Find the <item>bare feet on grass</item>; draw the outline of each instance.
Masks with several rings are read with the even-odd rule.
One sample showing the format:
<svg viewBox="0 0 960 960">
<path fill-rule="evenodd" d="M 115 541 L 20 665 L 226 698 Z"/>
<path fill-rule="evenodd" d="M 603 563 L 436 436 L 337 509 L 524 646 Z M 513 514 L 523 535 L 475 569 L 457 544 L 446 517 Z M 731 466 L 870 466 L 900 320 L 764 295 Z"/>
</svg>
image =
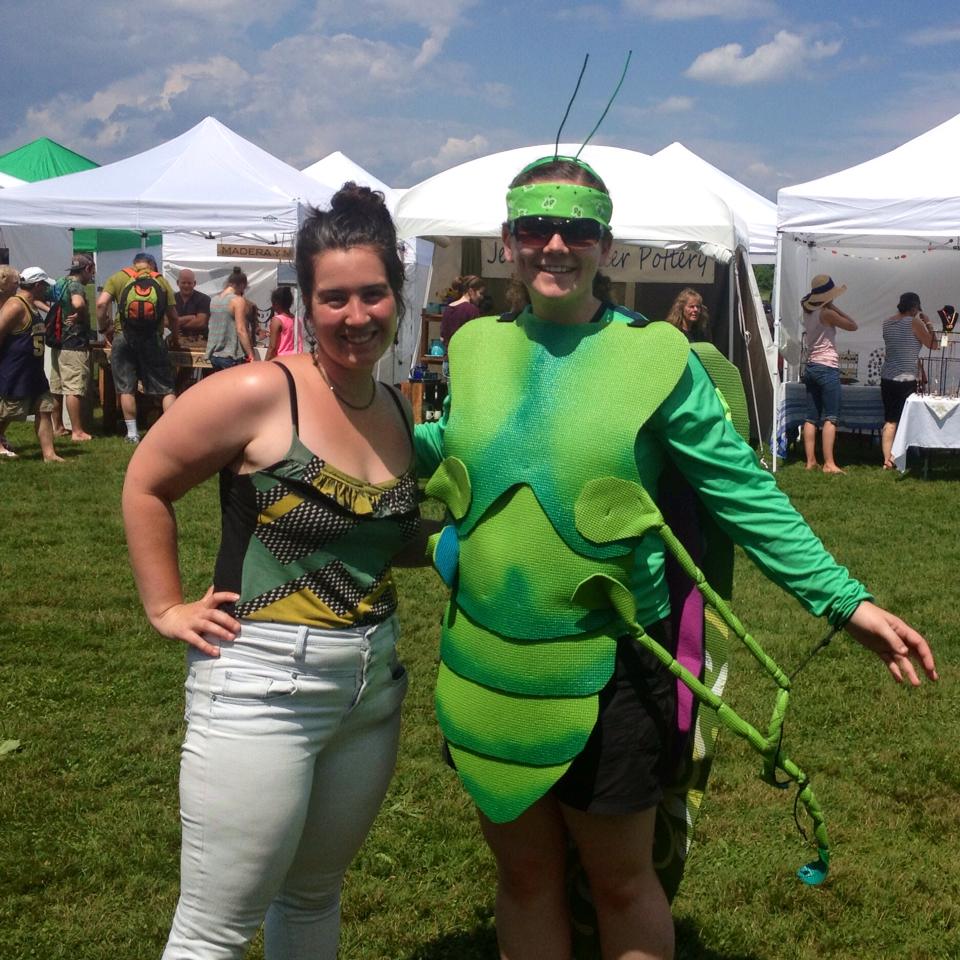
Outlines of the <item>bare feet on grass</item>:
<svg viewBox="0 0 960 960">
<path fill-rule="evenodd" d="M 845 471 L 837 466 L 836 464 L 825 464 L 822 469 L 824 473 L 829 474 L 835 474 L 844 475 Z"/>
<path fill-rule="evenodd" d="M 90 441 L 94 438 L 89 434 L 83 431 L 75 431 L 70 434 L 72 442 L 83 442 Z"/>
</svg>

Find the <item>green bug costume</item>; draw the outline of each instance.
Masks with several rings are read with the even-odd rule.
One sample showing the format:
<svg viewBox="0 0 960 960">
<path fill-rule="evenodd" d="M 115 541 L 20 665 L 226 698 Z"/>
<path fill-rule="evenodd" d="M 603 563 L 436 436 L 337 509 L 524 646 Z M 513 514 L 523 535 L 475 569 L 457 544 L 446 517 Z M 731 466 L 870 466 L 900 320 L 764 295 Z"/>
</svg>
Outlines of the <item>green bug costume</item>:
<svg viewBox="0 0 960 960">
<path fill-rule="evenodd" d="M 606 304 L 591 323 L 568 326 L 541 321 L 528 310 L 509 323 L 482 317 L 461 329 L 450 345 L 451 391 L 441 422 L 417 426 L 417 453 L 422 469 L 433 473 L 427 492 L 445 502 L 453 521 L 435 542 L 434 562 L 452 591 L 442 628 L 436 712 L 459 776 L 480 809 L 494 822 L 512 821 L 549 790 L 581 751 L 597 719 L 598 693 L 612 674 L 617 638 L 670 615 L 664 543 L 661 517 L 647 491 L 658 495 L 672 463 L 688 479 L 720 531 L 730 531 L 775 582 L 792 592 L 811 612 L 842 624 L 869 593 L 832 560 L 730 424 L 710 378 L 680 332 Z M 676 889 L 717 732 L 717 715 L 702 707 L 689 731 L 687 759 L 662 804 L 655 858 L 669 895 Z M 719 701 L 726 672 L 724 645 L 727 627 L 743 628 L 714 605 L 707 607 L 708 657 L 691 678 Z M 703 560 L 723 580 L 731 568 L 721 549 Z"/>
</svg>

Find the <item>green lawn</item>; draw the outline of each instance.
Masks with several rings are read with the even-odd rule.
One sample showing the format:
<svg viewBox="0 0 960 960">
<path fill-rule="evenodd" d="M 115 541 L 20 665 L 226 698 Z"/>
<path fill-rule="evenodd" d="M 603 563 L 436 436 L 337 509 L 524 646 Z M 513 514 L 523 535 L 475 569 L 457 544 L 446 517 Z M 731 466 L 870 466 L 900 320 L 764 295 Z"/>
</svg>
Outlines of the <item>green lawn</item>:
<svg viewBox="0 0 960 960">
<path fill-rule="evenodd" d="M 942 681 L 917 690 L 898 688 L 876 660 L 842 636 L 811 662 L 797 681 L 786 733 L 788 751 L 810 774 L 828 820 L 834 847 L 832 873 L 823 888 L 804 888 L 793 871 L 814 855 L 793 826 L 793 791 L 778 792 L 757 780 L 757 756 L 725 734 L 687 875 L 675 905 L 679 957 L 737 960 L 784 958 L 867 958 L 907 960 L 960 958 L 960 875 L 956 839 L 960 805 L 956 589 L 960 518 L 960 461 L 937 456 L 929 480 L 882 473 L 875 451 L 843 439 L 840 462 L 852 464 L 846 477 L 823 477 L 788 462 L 779 481 L 835 554 L 871 586 L 878 598 L 923 630 L 937 649 Z M 183 648 L 153 634 L 142 616 L 127 564 L 118 504 L 129 447 L 111 438 L 82 446 L 60 443 L 67 464 L 42 464 L 31 429 L 15 424 L 8 433 L 25 454 L 19 462 L 0 460 L 0 739 L 19 739 L 21 748 L 0 758 L 0 960 L 108 960 L 159 957 L 176 898 L 178 862 L 177 768 L 182 726 Z M 431 701 L 443 591 L 431 571 L 400 571 L 402 653 L 412 675 L 398 772 L 373 832 L 348 877 L 344 898 L 343 957 L 470 960 L 495 956 L 492 922 L 493 870 L 466 797 L 440 759 Z M 735 608 L 756 637 L 789 670 L 825 631 L 770 585 L 745 560 L 739 564 Z M 182 564 L 187 589 L 195 595 L 206 587 L 218 538 L 215 483 L 207 483 L 179 504 Z M 728 692 L 732 704 L 763 727 L 774 691 L 741 653 Z"/>
</svg>

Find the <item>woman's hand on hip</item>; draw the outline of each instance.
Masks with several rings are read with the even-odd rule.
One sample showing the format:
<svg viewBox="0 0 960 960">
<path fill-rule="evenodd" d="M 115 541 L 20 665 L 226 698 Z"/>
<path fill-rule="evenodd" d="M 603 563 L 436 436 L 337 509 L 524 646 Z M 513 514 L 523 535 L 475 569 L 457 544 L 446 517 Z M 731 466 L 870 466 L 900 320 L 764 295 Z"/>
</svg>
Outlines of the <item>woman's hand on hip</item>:
<svg viewBox="0 0 960 960">
<path fill-rule="evenodd" d="M 848 633 L 866 648 L 876 653 L 886 664 L 889 671 L 897 682 L 902 682 L 905 676 L 913 686 L 919 686 L 921 681 L 915 669 L 913 661 L 921 665 L 928 678 L 935 681 L 938 677 L 933 655 L 926 640 L 915 630 L 897 616 L 868 601 L 862 601 L 844 627 Z"/>
<path fill-rule="evenodd" d="M 155 629 L 163 635 L 171 639 L 177 639 L 196 647 L 204 653 L 213 656 L 219 656 L 219 647 L 210 643 L 205 637 L 228 641 L 234 640 L 240 633 L 240 624 L 233 616 L 218 608 L 223 604 L 237 602 L 239 594 L 227 591 L 214 592 L 212 585 L 200 600 L 189 603 L 174 604 L 159 614 L 150 618 Z"/>
</svg>

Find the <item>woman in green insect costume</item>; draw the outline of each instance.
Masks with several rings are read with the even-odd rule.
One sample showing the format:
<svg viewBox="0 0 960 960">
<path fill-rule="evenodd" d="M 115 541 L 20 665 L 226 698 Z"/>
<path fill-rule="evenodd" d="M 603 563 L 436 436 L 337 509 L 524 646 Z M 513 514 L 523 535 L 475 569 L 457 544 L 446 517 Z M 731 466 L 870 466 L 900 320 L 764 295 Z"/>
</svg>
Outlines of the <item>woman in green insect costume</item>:
<svg viewBox="0 0 960 960">
<path fill-rule="evenodd" d="M 678 765 L 677 751 L 702 753 L 717 724 L 699 725 L 685 687 L 676 684 L 677 663 L 716 700 L 726 671 L 708 657 L 687 658 L 677 637 L 690 597 L 672 608 L 667 566 L 724 579 L 723 565 L 683 553 L 658 506 L 688 486 L 696 492 L 693 508 L 676 509 L 677 524 L 702 507 L 717 536 L 728 535 L 811 612 L 845 629 L 884 660 L 895 679 L 919 683 L 912 659 L 935 679 L 934 660 L 924 639 L 900 619 L 872 604 L 869 592 L 830 557 L 742 440 L 702 361 L 678 330 L 595 299 L 592 282 L 611 244 L 612 201 L 600 177 L 579 159 L 549 157 L 527 166 L 510 185 L 502 236 L 507 256 L 529 293 L 530 305 L 514 319 L 478 318 L 450 341 L 450 392 L 441 421 L 418 426 L 416 440 L 421 474 L 433 475 L 427 490 L 445 502 L 451 522 L 434 544 L 434 562 L 453 592 L 442 625 L 437 712 L 452 764 L 478 806 L 482 830 L 498 864 L 497 933 L 503 958 L 570 957 L 571 931 L 565 876 L 568 837 L 574 841 L 593 896 L 603 958 L 673 957 L 673 928 L 665 885 L 672 895 L 682 842 L 655 859 L 655 824 Z M 700 624 L 717 624 L 722 601 L 701 583 L 710 603 L 693 611 Z M 672 822 L 686 823 L 692 790 L 684 793 Z"/>
</svg>

